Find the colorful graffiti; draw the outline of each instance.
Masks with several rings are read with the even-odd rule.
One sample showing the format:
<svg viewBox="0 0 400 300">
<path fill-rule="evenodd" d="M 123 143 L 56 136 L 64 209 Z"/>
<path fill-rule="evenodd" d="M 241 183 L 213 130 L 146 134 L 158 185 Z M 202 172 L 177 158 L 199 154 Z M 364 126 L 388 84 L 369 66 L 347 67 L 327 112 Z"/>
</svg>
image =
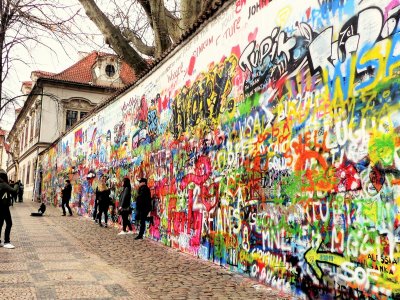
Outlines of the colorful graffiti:
<svg viewBox="0 0 400 300">
<path fill-rule="evenodd" d="M 117 197 L 122 180 L 126 175 L 133 180 L 146 176 L 157 205 L 153 212 L 154 222 L 147 230 L 148 237 L 206 260 L 215 262 L 264 283 L 294 294 L 303 299 L 398 299 L 400 295 L 400 56 L 400 0 L 348 1 L 344 0 L 264 1 L 248 0 L 235 2 L 142 82 L 98 112 L 51 148 L 42 157 L 42 198 L 57 204 L 56 192 L 67 176 L 74 185 L 73 202 L 81 215 L 90 215 L 93 208 L 93 178 L 100 173 L 106 173 Z"/>
</svg>

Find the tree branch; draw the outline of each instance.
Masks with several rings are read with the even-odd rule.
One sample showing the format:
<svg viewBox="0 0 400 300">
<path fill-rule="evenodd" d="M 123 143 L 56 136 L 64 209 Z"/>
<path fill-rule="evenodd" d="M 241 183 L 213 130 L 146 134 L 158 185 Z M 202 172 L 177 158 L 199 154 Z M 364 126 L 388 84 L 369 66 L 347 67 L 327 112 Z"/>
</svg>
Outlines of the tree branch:
<svg viewBox="0 0 400 300">
<path fill-rule="evenodd" d="M 85 10 L 87 15 L 103 34 L 106 40 L 106 42 L 110 44 L 115 52 L 126 62 L 135 70 L 136 74 L 140 73 L 147 69 L 147 64 L 145 60 L 130 46 L 128 42 L 123 36 L 119 29 L 115 27 L 105 15 L 99 8 L 93 0 L 79 0 Z"/>
<path fill-rule="evenodd" d="M 127 29 L 124 29 L 122 33 L 133 45 L 138 51 L 148 56 L 149 56 L 153 57 L 155 54 L 155 47 L 146 45 L 137 35 L 136 33 L 131 30 Z"/>
</svg>

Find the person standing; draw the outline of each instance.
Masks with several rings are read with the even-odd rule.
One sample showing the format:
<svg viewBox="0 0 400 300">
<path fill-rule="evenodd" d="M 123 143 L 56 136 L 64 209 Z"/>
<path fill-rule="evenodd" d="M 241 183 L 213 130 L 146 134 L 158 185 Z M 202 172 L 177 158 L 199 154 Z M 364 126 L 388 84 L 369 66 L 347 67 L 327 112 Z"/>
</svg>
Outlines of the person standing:
<svg viewBox="0 0 400 300">
<path fill-rule="evenodd" d="M 98 210 L 99 210 L 97 218 L 100 226 L 103 227 L 102 223 L 101 222 L 102 218 L 102 214 L 104 214 L 105 225 L 104 226 L 107 227 L 108 219 L 109 200 L 110 196 L 110 190 L 111 189 L 107 188 L 106 181 L 106 176 L 103 175 L 100 179 L 100 182 L 97 188 L 96 193 L 96 199 L 98 202 Z"/>
<path fill-rule="evenodd" d="M 98 187 L 97 187 L 95 192 L 95 196 L 93 209 L 92 216 L 93 220 L 97 223 L 98 221 L 97 216 L 98 218 Z"/>
<path fill-rule="evenodd" d="M 65 181 L 66 184 L 64 188 L 62 190 L 62 204 L 63 216 L 66 216 L 66 212 L 65 207 L 66 206 L 69 212 L 69 215 L 72 216 L 72 211 L 69 205 L 69 202 L 71 198 L 72 188 L 72 186 L 69 179 Z"/>
<path fill-rule="evenodd" d="M 23 202 L 24 184 L 23 186 L 23 184 L 20 179 L 19 181 L 18 179 L 18 198 L 19 202 Z"/>
<path fill-rule="evenodd" d="M 4 245 L 0 240 L 0 245 L 7 249 L 13 249 L 16 247 L 10 243 L 10 236 L 12 224 L 12 219 L 9 207 L 12 200 L 10 197 L 12 197 L 18 193 L 18 187 L 16 183 L 13 189 L 8 183 L 8 177 L 6 172 L 2 169 L 0 169 L 0 235 L 1 237 L 2 227 L 5 220 L 6 224 L 4 239 Z"/>
<path fill-rule="evenodd" d="M 12 194 L 11 195 L 11 205 L 12 207 L 15 201 L 16 203 L 16 195 Z M 15 184 L 13 180 L 10 180 L 9 183 L 10 186 L 13 187 L 14 187 Z"/>
<path fill-rule="evenodd" d="M 123 190 L 120 196 L 119 205 L 119 209 L 122 219 L 122 231 L 117 235 L 129 234 L 133 234 L 132 230 L 132 226 L 129 219 L 129 215 L 131 212 L 131 184 L 129 178 L 124 178 L 123 183 Z M 129 227 L 129 231 L 127 232 L 125 227 Z"/>
<path fill-rule="evenodd" d="M 138 215 L 140 222 L 140 230 L 138 236 L 134 239 L 138 240 L 139 239 L 143 239 L 143 236 L 145 231 L 146 221 L 147 217 L 151 210 L 151 193 L 149 188 L 147 185 L 147 179 L 142 177 L 139 181 L 138 195 L 136 201 L 136 206 Z"/>
</svg>

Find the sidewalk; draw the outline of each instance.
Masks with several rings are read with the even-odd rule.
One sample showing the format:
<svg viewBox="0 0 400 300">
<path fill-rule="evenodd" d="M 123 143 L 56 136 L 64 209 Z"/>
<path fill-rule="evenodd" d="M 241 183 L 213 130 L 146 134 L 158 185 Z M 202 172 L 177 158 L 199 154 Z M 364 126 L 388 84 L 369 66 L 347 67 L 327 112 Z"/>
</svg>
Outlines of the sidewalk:
<svg viewBox="0 0 400 300">
<path fill-rule="evenodd" d="M 102 228 L 87 218 L 77 217 L 62 217 L 60 209 L 48 207 L 44 217 L 30 217 L 30 212 L 36 211 L 39 205 L 34 202 L 15 203 L 10 209 L 13 219 L 13 227 L 11 233 L 11 242 L 17 247 L 11 250 L 0 248 L 0 299 L 292 299 L 239 275 L 227 271 L 213 264 L 179 252 L 150 240 L 134 240 L 134 235 L 117 236 L 116 228 Z"/>
</svg>

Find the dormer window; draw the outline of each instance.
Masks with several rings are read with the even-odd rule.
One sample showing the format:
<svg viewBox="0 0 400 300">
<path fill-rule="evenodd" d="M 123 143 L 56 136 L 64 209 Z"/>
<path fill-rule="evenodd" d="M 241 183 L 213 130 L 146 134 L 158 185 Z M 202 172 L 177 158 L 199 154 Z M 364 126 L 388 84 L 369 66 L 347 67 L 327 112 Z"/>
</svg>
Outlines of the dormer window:
<svg viewBox="0 0 400 300">
<path fill-rule="evenodd" d="M 115 74 L 116 73 L 114 65 L 108 64 L 107 63 L 105 70 L 107 76 L 109 77 L 113 77 Z"/>
<path fill-rule="evenodd" d="M 93 81 L 92 81 L 94 85 L 110 86 L 117 87 L 122 87 L 123 85 L 122 79 L 120 77 L 122 63 L 123 62 L 113 55 L 105 55 L 105 56 L 98 57 L 96 63 L 92 66 Z"/>
</svg>

